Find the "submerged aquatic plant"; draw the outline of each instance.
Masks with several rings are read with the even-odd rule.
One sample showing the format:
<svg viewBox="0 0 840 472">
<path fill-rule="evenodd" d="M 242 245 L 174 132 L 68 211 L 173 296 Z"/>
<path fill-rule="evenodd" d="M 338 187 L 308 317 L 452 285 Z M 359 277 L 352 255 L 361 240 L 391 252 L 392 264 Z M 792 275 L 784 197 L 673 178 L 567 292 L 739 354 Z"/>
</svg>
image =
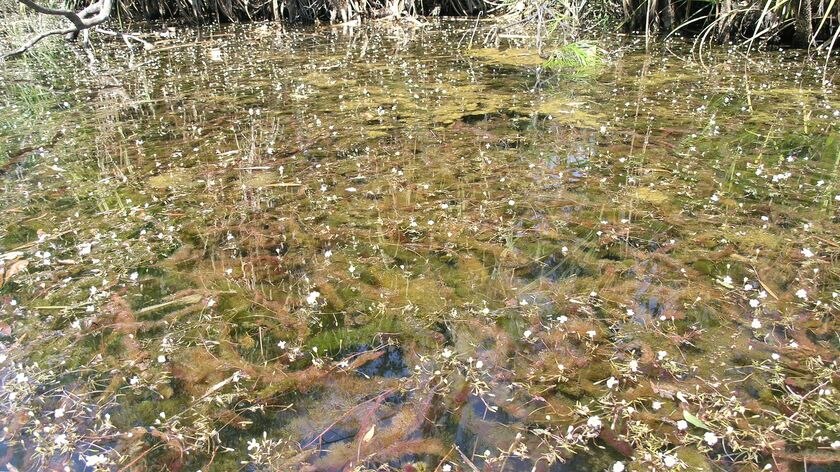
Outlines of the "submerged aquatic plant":
<svg viewBox="0 0 840 472">
<path fill-rule="evenodd" d="M 720 50 L 711 75 L 696 63 L 630 48 L 593 74 L 552 87 L 533 87 L 543 57 L 514 47 L 463 52 L 455 45 L 470 29 L 456 22 L 423 32 L 373 24 L 352 35 L 336 30 L 326 37 L 288 30 L 278 37 L 257 26 L 180 31 L 172 46 L 121 75 L 123 56 L 101 58 L 117 78 L 92 99 L 58 91 L 33 112 L 48 134 L 68 121 L 61 138 L 8 167 L 0 211 L 0 408 L 4 413 L 3 460 L 24 471 L 59 468 L 233 470 L 527 470 L 560 464 L 590 470 L 759 469 L 766 464 L 837 463 L 837 320 L 840 286 L 835 268 L 837 227 L 836 170 L 834 87 L 812 63 L 805 72 L 793 56 L 769 54 L 746 75 Z M 9 128 L 1 132 L 18 140 L 29 129 Z M 84 84 L 98 76 L 86 73 L 71 78 Z M 7 98 L 22 108 L 23 94 Z"/>
</svg>

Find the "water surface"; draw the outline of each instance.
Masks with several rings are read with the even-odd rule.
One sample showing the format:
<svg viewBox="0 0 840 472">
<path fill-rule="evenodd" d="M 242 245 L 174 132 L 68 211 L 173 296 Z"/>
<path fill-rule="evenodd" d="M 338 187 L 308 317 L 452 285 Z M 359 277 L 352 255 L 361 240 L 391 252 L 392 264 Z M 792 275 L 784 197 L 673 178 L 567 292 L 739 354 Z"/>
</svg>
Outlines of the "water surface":
<svg viewBox="0 0 840 472">
<path fill-rule="evenodd" d="M 534 53 L 515 43 L 469 49 L 472 24 L 457 22 L 418 29 L 376 25 L 351 31 L 331 28 L 286 31 L 263 25 L 179 31 L 148 54 L 105 53 L 93 72 L 60 73 L 61 59 L 51 68 L 19 62 L 4 70 L 0 134 L 6 141 L 0 219 L 3 277 L 0 319 L 0 400 L 5 428 L 0 438 L 0 462 L 24 470 L 400 470 L 620 470 L 674 469 L 681 470 L 829 470 L 840 461 L 838 346 L 840 200 L 837 73 L 795 51 L 744 54 L 714 49 L 701 65 L 679 42 L 647 52 L 639 41 L 604 40 L 604 65 L 545 72 Z"/>
</svg>

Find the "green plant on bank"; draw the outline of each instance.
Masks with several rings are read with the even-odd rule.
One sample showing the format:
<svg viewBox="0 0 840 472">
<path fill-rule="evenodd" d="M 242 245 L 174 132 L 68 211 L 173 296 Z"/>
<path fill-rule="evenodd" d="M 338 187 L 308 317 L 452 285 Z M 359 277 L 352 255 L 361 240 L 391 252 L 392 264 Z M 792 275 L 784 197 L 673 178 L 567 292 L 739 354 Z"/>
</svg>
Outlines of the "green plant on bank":
<svg viewBox="0 0 840 472">
<path fill-rule="evenodd" d="M 543 64 L 546 69 L 563 72 L 570 72 L 574 75 L 579 75 L 588 76 L 598 72 L 604 63 L 606 52 L 602 49 L 591 43 L 583 41 L 577 41 L 559 47 L 553 51 L 549 57 Z"/>
</svg>

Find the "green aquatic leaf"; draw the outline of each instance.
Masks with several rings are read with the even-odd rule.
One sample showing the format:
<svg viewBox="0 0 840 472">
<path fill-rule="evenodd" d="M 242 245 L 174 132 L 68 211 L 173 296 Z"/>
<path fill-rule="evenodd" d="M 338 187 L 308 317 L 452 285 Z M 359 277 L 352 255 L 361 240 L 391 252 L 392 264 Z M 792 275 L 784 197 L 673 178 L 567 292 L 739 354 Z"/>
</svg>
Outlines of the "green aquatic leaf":
<svg viewBox="0 0 840 472">
<path fill-rule="evenodd" d="M 709 426 L 700 419 L 691 413 L 686 410 L 682 410 L 683 418 L 689 423 L 699 428 L 710 430 Z"/>
</svg>

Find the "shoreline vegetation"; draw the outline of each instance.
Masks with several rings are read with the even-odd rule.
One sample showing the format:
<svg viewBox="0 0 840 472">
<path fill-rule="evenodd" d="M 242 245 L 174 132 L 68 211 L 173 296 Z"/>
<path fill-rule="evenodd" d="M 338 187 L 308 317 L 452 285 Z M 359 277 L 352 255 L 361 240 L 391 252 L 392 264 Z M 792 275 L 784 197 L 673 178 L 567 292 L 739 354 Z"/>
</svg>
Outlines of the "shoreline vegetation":
<svg viewBox="0 0 840 472">
<path fill-rule="evenodd" d="M 458 17 L 478 20 L 490 18 L 497 24 L 497 34 L 529 38 L 541 53 L 546 42 L 566 44 L 591 35 L 619 32 L 644 35 L 646 40 L 678 34 L 693 38 L 698 44 L 747 44 L 750 49 L 756 43 L 808 49 L 831 54 L 840 36 L 840 6 L 836 0 L 621 0 L 239 0 L 70 0 L 66 7 L 32 0 L 18 0 L 0 8 L 7 19 L 2 41 L 17 45 L 2 53 L 7 59 L 19 56 L 49 36 L 64 36 L 74 41 L 80 37 L 87 47 L 89 31 L 93 31 L 150 49 L 154 46 L 137 34 L 129 34 L 125 29 L 144 22 L 172 22 L 189 25 L 266 21 L 275 21 L 285 24 L 330 24 L 357 25 L 364 21 L 393 20 L 422 25 L 424 19 L 439 17 Z M 43 28 L 43 17 L 52 19 L 53 28 Z"/>
</svg>

